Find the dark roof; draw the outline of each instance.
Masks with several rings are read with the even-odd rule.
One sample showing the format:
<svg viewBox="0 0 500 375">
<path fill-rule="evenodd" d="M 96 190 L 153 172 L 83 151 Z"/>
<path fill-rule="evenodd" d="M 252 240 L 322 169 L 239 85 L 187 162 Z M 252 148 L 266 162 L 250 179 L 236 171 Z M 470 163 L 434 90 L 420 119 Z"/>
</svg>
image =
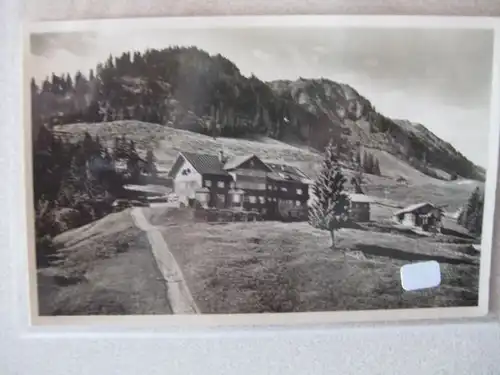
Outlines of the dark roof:
<svg viewBox="0 0 500 375">
<path fill-rule="evenodd" d="M 269 177 L 275 180 L 288 181 L 295 181 L 304 183 L 308 183 L 309 177 L 298 168 L 290 165 L 285 164 L 271 163 L 265 163 L 270 167 L 274 173 Z"/>
<path fill-rule="evenodd" d="M 309 177 L 298 168 L 297 167 L 285 164 L 271 163 L 266 163 L 274 172 L 287 174 L 300 179 L 309 179 Z"/>
<path fill-rule="evenodd" d="M 193 152 L 181 152 L 180 154 L 195 168 L 198 173 L 203 174 L 208 174 L 229 176 L 229 173 L 224 169 L 228 169 L 234 168 L 253 157 L 258 157 L 254 155 L 237 156 L 229 159 L 225 165 L 221 163 L 218 155 L 191 153 Z M 278 181 L 297 181 L 304 182 L 310 178 L 302 172 L 299 168 L 289 165 L 263 162 L 273 172 L 253 171 L 242 171 L 238 170 L 236 173 L 241 176 L 243 175 L 256 177 L 265 176 Z M 179 158 L 170 171 L 168 176 L 172 177 L 180 166 Z"/>
<path fill-rule="evenodd" d="M 181 155 L 195 168 L 198 173 L 203 174 L 207 174 L 222 175 L 226 176 L 229 174 L 223 170 L 223 165 L 220 161 L 218 156 L 214 155 L 205 154 L 201 154 L 186 152 L 182 152 Z"/>
<path fill-rule="evenodd" d="M 228 159 L 225 164 L 224 167 L 225 170 L 228 170 L 236 168 L 246 161 L 250 159 L 256 155 L 251 154 L 247 155 L 235 156 Z"/>
</svg>

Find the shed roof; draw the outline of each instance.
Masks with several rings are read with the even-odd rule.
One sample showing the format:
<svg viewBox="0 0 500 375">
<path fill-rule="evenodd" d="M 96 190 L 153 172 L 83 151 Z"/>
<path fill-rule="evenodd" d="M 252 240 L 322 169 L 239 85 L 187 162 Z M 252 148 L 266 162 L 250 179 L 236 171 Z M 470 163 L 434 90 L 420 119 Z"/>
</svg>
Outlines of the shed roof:
<svg viewBox="0 0 500 375">
<path fill-rule="evenodd" d="M 349 198 L 351 202 L 366 203 L 373 203 L 374 201 L 375 200 L 371 197 L 364 194 L 348 194 Z"/>
</svg>

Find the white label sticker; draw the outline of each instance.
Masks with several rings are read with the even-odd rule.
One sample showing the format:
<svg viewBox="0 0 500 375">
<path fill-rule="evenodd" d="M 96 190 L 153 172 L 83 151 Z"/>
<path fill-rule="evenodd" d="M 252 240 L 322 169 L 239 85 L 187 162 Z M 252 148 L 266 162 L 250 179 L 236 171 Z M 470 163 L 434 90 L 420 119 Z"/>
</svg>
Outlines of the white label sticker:
<svg viewBox="0 0 500 375">
<path fill-rule="evenodd" d="M 440 285 L 441 281 L 441 275 L 439 263 L 435 261 L 427 261 L 425 262 L 421 262 L 404 265 L 400 270 L 401 282 L 403 289 L 407 291 L 412 291 L 416 290 L 436 287 Z"/>
</svg>

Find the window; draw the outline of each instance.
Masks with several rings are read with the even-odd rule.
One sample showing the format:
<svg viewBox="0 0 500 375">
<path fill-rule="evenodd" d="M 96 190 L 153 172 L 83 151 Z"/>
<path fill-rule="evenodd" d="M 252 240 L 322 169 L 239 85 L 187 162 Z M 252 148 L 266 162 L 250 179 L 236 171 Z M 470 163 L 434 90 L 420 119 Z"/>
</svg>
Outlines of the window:
<svg viewBox="0 0 500 375">
<path fill-rule="evenodd" d="M 260 203 L 263 204 L 265 203 L 265 197 L 261 196 L 259 198 Z"/>
<path fill-rule="evenodd" d="M 217 187 L 220 188 L 224 188 L 225 186 L 225 185 L 224 181 L 218 181 L 217 183 Z"/>
<path fill-rule="evenodd" d="M 268 190 L 273 190 L 273 186 L 272 185 L 268 185 Z"/>
<path fill-rule="evenodd" d="M 233 197 L 233 202 L 236 203 L 240 203 L 241 201 L 241 195 L 239 194 L 234 194 Z"/>
<path fill-rule="evenodd" d="M 300 207 L 301 206 L 301 202 L 299 201 L 297 201 L 295 202 L 297 207 Z"/>
<path fill-rule="evenodd" d="M 230 182 L 230 188 L 233 189 L 235 188 L 235 183 L 234 182 Z"/>
<path fill-rule="evenodd" d="M 212 181 L 208 180 L 205 180 L 205 187 L 211 187 L 212 185 Z"/>
<path fill-rule="evenodd" d="M 187 175 L 191 173 L 191 170 L 188 168 L 186 168 L 182 170 L 181 174 L 183 175 Z"/>
<path fill-rule="evenodd" d="M 253 204 L 256 203 L 257 200 L 255 196 L 249 196 L 249 202 Z"/>
<path fill-rule="evenodd" d="M 301 189 L 297 189 L 297 193 L 298 195 L 302 195 L 303 194 L 303 190 Z"/>
<path fill-rule="evenodd" d="M 225 195 L 223 194 L 217 194 L 217 198 L 218 202 L 223 203 L 221 204 L 225 203 Z"/>
<path fill-rule="evenodd" d="M 280 190 L 284 192 L 287 192 L 288 191 L 286 187 L 281 187 L 281 189 Z"/>
<path fill-rule="evenodd" d="M 266 188 L 266 184 L 258 184 L 258 185 L 257 189 L 260 190 L 265 190 Z"/>
</svg>

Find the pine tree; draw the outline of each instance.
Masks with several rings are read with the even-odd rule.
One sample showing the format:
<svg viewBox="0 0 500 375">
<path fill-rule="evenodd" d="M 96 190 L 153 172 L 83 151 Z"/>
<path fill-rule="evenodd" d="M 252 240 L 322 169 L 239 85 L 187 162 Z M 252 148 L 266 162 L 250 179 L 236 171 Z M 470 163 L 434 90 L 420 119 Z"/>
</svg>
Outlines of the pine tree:
<svg viewBox="0 0 500 375">
<path fill-rule="evenodd" d="M 82 73 L 79 71 L 77 71 L 75 75 L 74 82 L 74 86 L 75 88 L 82 83 L 84 78 Z"/>
<path fill-rule="evenodd" d="M 39 89 L 34 78 L 32 78 L 31 81 L 31 94 L 34 95 L 38 94 L 39 90 Z"/>
<path fill-rule="evenodd" d="M 69 91 L 73 90 L 73 81 L 70 74 L 68 74 L 67 73 L 65 82 L 66 86 L 66 92 Z"/>
<path fill-rule="evenodd" d="M 381 174 L 379 163 L 379 160 L 375 158 L 374 160 L 373 169 L 373 174 L 377 175 L 378 176 L 382 175 Z"/>
<path fill-rule="evenodd" d="M 48 78 L 48 77 L 43 81 L 42 86 L 42 92 L 49 93 L 47 92 L 51 92 L 52 89 L 51 84 Z"/>
<path fill-rule="evenodd" d="M 369 161 L 369 156 L 367 152 L 368 151 L 364 151 L 362 161 L 362 168 L 365 173 L 369 173 L 368 169 Z"/>
<path fill-rule="evenodd" d="M 361 156 L 361 151 L 359 147 L 356 149 L 355 156 L 355 163 L 359 164 L 357 165 L 360 166 L 361 166 L 361 161 L 362 163 Z"/>
<path fill-rule="evenodd" d="M 153 152 L 150 148 L 147 152 L 146 159 L 146 165 L 147 173 L 151 175 L 152 176 L 156 176 L 157 170 L 156 172 L 155 161 L 155 157 Z"/>
<path fill-rule="evenodd" d="M 373 156 L 365 151 L 363 161 L 363 169 L 365 173 L 373 174 L 374 164 Z"/>
<path fill-rule="evenodd" d="M 484 199 L 478 187 L 472 193 L 466 205 L 459 216 L 457 222 L 464 227 L 470 232 L 476 235 L 481 235 L 482 231 L 482 221 L 484 206 Z"/>
<path fill-rule="evenodd" d="M 346 179 L 343 174 L 338 161 L 336 148 L 330 143 L 326 148 L 321 172 L 318 178 L 313 185 L 313 192 L 314 200 L 309 212 L 309 224 L 316 228 L 330 232 L 332 243 L 332 249 L 334 249 L 335 243 L 335 238 L 334 234 L 335 230 L 341 228 L 348 219 L 349 201 L 348 196 L 344 190 L 344 186 Z"/>
</svg>

